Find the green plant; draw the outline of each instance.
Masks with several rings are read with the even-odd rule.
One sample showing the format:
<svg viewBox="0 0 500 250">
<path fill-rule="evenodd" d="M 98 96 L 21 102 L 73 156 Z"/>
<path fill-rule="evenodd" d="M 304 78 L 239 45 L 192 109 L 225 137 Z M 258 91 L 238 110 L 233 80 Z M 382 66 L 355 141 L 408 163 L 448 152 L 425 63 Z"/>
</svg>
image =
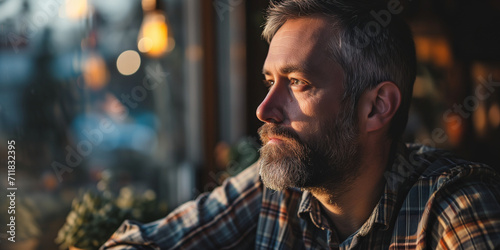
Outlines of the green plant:
<svg viewBox="0 0 500 250">
<path fill-rule="evenodd" d="M 135 195 L 132 188 L 126 187 L 121 189 L 120 194 L 117 198 L 113 198 L 109 192 L 86 192 L 81 199 L 74 199 L 72 205 L 72 209 L 67 217 L 66 222 L 60 230 L 55 241 L 63 249 L 72 246 L 84 249 L 97 249 L 108 239 L 124 220 L 129 219 L 144 221 L 160 218 L 166 214 L 166 207 L 158 205 L 154 192 L 150 190 L 141 195 Z"/>
<path fill-rule="evenodd" d="M 127 216 L 127 212 L 119 208 L 113 201 L 113 200 L 102 195 L 88 192 L 84 194 L 82 200 L 74 199 L 72 205 L 72 209 L 66 218 L 66 222 L 60 230 L 56 239 L 56 243 L 61 244 L 61 248 L 66 248 L 73 246 L 84 249 L 94 249 L 99 247 L 112 233 Z"/>
</svg>

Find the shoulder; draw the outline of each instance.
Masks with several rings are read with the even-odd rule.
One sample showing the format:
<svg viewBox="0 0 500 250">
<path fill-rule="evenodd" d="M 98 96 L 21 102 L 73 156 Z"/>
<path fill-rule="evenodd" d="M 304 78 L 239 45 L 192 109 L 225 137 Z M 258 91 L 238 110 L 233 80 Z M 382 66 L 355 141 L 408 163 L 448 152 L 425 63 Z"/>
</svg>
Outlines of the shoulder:
<svg viewBox="0 0 500 250">
<path fill-rule="evenodd" d="M 443 246 L 454 249 L 463 247 L 470 248 L 488 249 L 500 244 L 500 178 L 498 172 L 486 165 L 461 159 L 446 151 L 415 145 L 410 145 L 410 159 L 423 165 L 423 169 L 425 169 L 411 189 L 406 202 L 418 200 L 423 213 L 419 224 L 424 233 L 425 237 L 420 237 L 420 240 L 425 240 L 429 247 Z"/>
<path fill-rule="evenodd" d="M 487 183 L 497 183 L 500 179 L 500 175 L 495 169 L 485 164 L 469 161 L 456 156 L 450 152 L 445 150 L 428 147 L 416 144 L 409 144 L 408 146 L 409 150 L 408 159 L 412 165 L 416 165 L 422 170 L 417 183 L 421 185 L 425 184 L 433 187 L 433 190 L 436 191 L 454 182 L 460 182 L 477 181 Z"/>
<path fill-rule="evenodd" d="M 420 170 L 420 174 L 408 193 L 407 202 L 414 202 L 418 200 L 422 210 L 442 201 L 445 199 L 462 199 L 467 196 L 472 196 L 477 197 L 481 194 L 486 193 L 496 196 L 500 189 L 500 174 L 490 166 L 480 163 L 468 161 L 460 158 L 447 151 L 418 145 L 409 145 L 410 152 L 408 157 L 412 165 L 417 165 Z M 422 207 L 425 203 L 427 207 Z"/>
<path fill-rule="evenodd" d="M 437 191 L 428 205 L 428 216 L 427 225 L 430 231 L 429 238 L 429 244 L 434 247 L 439 245 L 454 249 L 460 248 L 471 249 L 492 249 L 496 246 L 500 245 L 500 189 L 498 179 L 496 183 L 492 182 L 492 178 L 484 177 L 460 180 L 444 186 Z"/>
</svg>

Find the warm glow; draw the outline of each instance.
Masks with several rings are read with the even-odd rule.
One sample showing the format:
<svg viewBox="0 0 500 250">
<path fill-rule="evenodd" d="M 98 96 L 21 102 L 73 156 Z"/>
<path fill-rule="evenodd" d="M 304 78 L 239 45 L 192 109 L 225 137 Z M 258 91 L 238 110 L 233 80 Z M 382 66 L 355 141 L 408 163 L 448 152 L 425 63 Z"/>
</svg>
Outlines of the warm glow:
<svg viewBox="0 0 500 250">
<path fill-rule="evenodd" d="M 432 47 L 433 49 L 433 60 L 435 64 L 439 66 L 444 67 L 451 65 L 453 59 L 452 58 L 452 54 L 450 50 L 450 46 L 447 40 L 443 38 L 438 38 L 433 41 Z"/>
<path fill-rule="evenodd" d="M 419 61 L 426 62 L 431 62 L 440 67 L 446 67 L 452 64 L 453 59 L 450 47 L 448 40 L 443 37 L 416 36 L 414 39 L 417 58 Z"/>
<path fill-rule="evenodd" d="M 83 74 L 84 80 L 86 84 L 90 89 L 94 90 L 98 90 L 103 88 L 107 83 L 109 79 L 109 74 L 104 59 L 99 55 L 95 53 L 91 53 L 85 62 L 83 66 Z"/>
<path fill-rule="evenodd" d="M 478 107 L 473 114 L 473 122 L 475 130 L 478 136 L 483 137 L 486 135 L 487 129 L 487 112 L 484 104 L 482 102 Z"/>
<path fill-rule="evenodd" d="M 488 115 L 491 127 L 495 129 L 496 128 L 500 126 L 500 108 L 498 104 L 496 103 L 494 103 L 490 108 L 488 113 L 489 113 Z"/>
<path fill-rule="evenodd" d="M 132 50 L 129 50 L 122 52 L 118 58 L 116 63 L 118 71 L 123 75 L 131 75 L 135 73 L 139 68 L 141 64 L 141 61 L 140 56 L 136 51 Z"/>
<path fill-rule="evenodd" d="M 152 57 L 159 57 L 166 53 L 169 46 L 168 31 L 168 27 L 166 23 L 166 18 L 164 14 L 159 11 L 154 11 L 146 14 L 143 21 L 138 39 L 138 50 Z"/>
<path fill-rule="evenodd" d="M 426 62 L 430 61 L 432 53 L 432 44 L 430 39 L 424 36 L 415 36 L 414 40 L 415 44 L 416 54 L 419 61 L 423 61 Z"/>
<path fill-rule="evenodd" d="M 65 12 L 67 17 L 71 19 L 80 19 L 87 15 L 88 9 L 88 4 L 87 0 L 66 0 L 65 5 Z"/>
<path fill-rule="evenodd" d="M 459 145 L 462 139 L 462 135 L 464 130 L 463 125 L 462 127 L 463 120 L 460 115 L 454 114 L 450 114 L 448 121 L 445 122 L 445 130 L 449 140 L 450 144 L 454 146 Z"/>
<path fill-rule="evenodd" d="M 138 42 L 138 48 L 140 52 L 145 53 L 146 53 L 151 50 L 153 46 L 153 42 L 151 38 L 147 37 L 142 37 Z"/>
<path fill-rule="evenodd" d="M 155 9 L 156 4 L 156 0 L 142 0 L 142 7 L 144 11 L 151 11 Z"/>
</svg>

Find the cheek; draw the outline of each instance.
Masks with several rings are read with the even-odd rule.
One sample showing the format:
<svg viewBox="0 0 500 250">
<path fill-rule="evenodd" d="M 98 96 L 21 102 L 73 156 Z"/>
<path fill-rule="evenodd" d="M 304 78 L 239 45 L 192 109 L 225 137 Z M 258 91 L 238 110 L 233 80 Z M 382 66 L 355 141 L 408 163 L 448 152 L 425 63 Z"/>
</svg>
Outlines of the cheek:
<svg viewBox="0 0 500 250">
<path fill-rule="evenodd" d="M 297 100 L 296 107 L 290 115 L 292 128 L 303 138 L 308 137 L 308 135 L 319 131 L 319 126 L 322 119 L 324 115 L 322 110 L 324 107 L 321 101 L 317 98 L 304 98 Z"/>
<path fill-rule="evenodd" d="M 338 97 L 329 91 L 317 91 L 319 92 L 309 94 L 305 97 L 299 105 L 304 112 L 305 115 L 314 119 L 322 119 L 326 117 L 331 117 L 337 115 L 340 104 Z"/>
<path fill-rule="evenodd" d="M 297 98 L 297 113 L 294 114 L 295 120 L 293 117 L 291 120 L 291 125 L 298 133 L 303 135 L 302 138 L 307 137 L 318 132 L 320 132 L 321 124 L 336 117 L 339 111 L 340 104 L 336 96 L 328 95 L 320 95 L 308 96 L 302 99 Z"/>
</svg>

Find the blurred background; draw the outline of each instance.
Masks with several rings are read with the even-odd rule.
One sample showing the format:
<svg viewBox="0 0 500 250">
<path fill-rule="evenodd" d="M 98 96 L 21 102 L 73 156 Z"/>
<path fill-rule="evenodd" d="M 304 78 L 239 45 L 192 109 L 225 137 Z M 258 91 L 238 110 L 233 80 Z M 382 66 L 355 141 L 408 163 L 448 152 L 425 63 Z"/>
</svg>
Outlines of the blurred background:
<svg viewBox="0 0 500 250">
<path fill-rule="evenodd" d="M 0 244 L 2 249 L 53 249 L 74 246 L 91 249 L 102 242 L 87 242 L 95 233 L 106 239 L 125 217 L 147 222 L 163 216 L 180 204 L 220 185 L 225 178 L 236 174 L 256 160 L 260 143 L 256 131 L 261 124 L 255 116 L 255 110 L 267 92 L 262 83 L 261 69 L 269 46 L 260 37 L 267 1 L 221 0 L 106 0 L 0 0 L 0 170 L 2 193 L 0 213 Z M 500 157 L 500 2 L 492 0 L 471 1 L 433 0 L 401 1 L 402 16 L 408 21 L 414 33 L 419 65 L 410 117 L 404 140 L 449 149 L 468 159 L 487 163 L 497 168 Z M 16 170 L 16 244 L 8 244 L 7 213 L 7 141 L 15 140 Z"/>
</svg>

